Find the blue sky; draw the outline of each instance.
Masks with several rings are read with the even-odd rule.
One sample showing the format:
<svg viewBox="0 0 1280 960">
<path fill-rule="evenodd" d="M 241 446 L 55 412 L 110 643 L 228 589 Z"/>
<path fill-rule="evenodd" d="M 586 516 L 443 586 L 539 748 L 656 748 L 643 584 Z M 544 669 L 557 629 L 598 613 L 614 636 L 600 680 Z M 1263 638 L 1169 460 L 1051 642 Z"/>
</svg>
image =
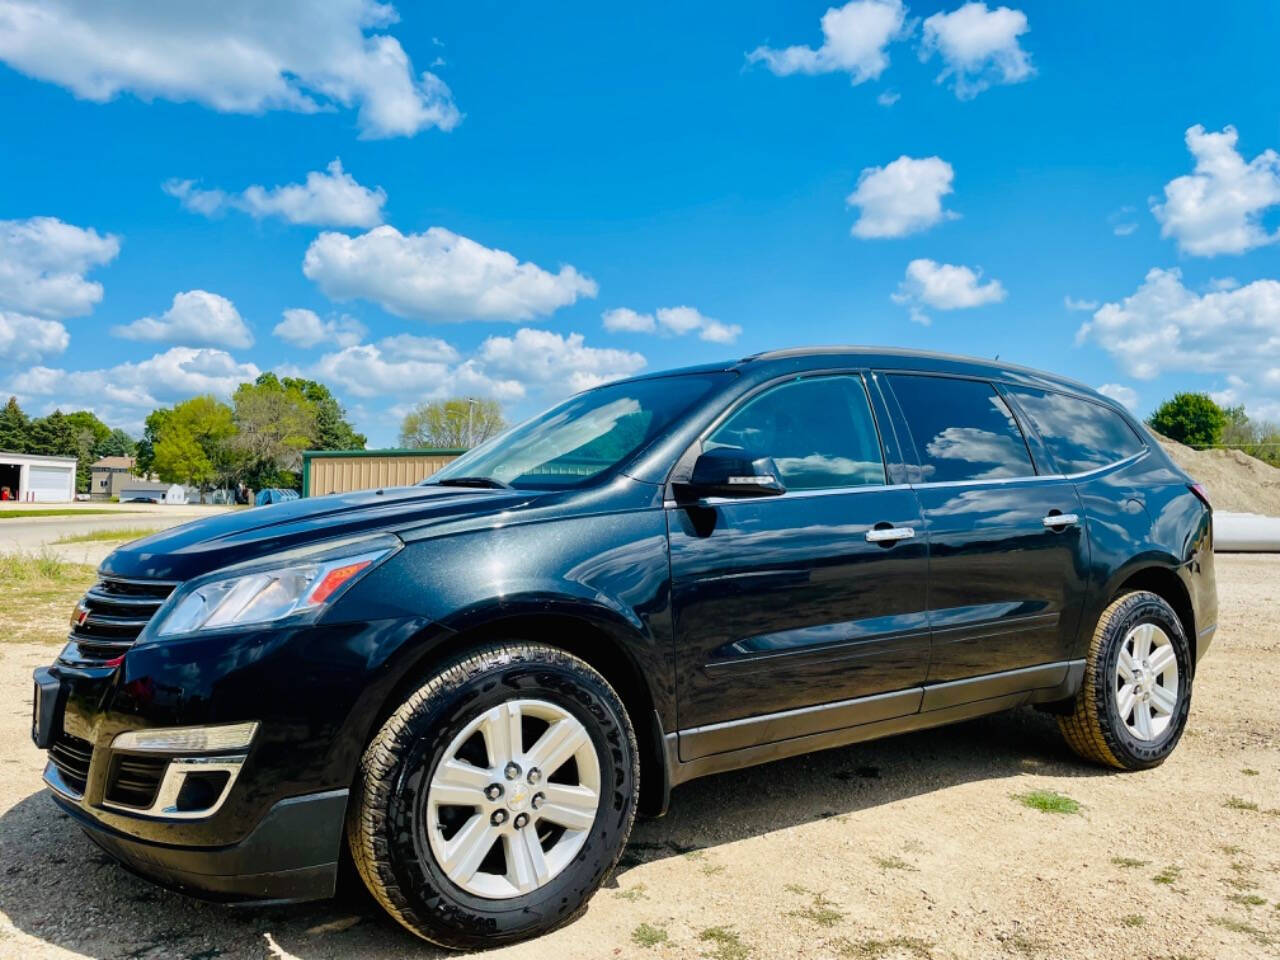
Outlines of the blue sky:
<svg viewBox="0 0 1280 960">
<path fill-rule="evenodd" d="M 149 409 L 271 369 L 313 375 L 332 385 L 374 445 L 393 444 L 401 412 L 415 401 L 453 393 L 497 396 L 514 419 L 597 380 L 805 343 L 876 343 L 1000 357 L 1066 374 L 1107 389 L 1143 413 L 1177 389 L 1202 389 L 1280 421 L 1280 90 L 1273 56 L 1280 4 L 1027 3 L 996 5 L 859 0 L 828 15 L 826 3 L 655 4 L 608 11 L 598 5 L 302 3 L 114 4 L 110 18 L 91 0 L 0 0 L 0 387 L 35 412 L 84 406 L 135 432 Z"/>
</svg>

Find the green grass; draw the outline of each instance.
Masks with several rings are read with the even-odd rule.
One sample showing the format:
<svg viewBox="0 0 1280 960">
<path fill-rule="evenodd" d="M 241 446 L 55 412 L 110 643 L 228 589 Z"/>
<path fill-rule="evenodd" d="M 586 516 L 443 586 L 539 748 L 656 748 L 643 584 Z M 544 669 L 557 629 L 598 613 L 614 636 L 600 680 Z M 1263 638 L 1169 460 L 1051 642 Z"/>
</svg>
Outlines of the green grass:
<svg viewBox="0 0 1280 960">
<path fill-rule="evenodd" d="M 873 858 L 878 867 L 883 870 L 899 870 L 903 871 L 916 872 L 917 868 L 900 857 L 895 855 L 886 857 L 877 856 Z"/>
<path fill-rule="evenodd" d="M 631 936 L 632 942 L 642 947 L 651 948 L 668 941 L 668 932 L 660 927 L 646 923 L 642 923 L 633 929 Z"/>
<path fill-rule="evenodd" d="M 1167 866 L 1152 878 L 1155 883 L 1165 885 L 1172 885 L 1179 877 L 1181 872 L 1181 868 L 1174 866 Z"/>
<path fill-rule="evenodd" d="M 1241 771 L 1243 775 L 1248 776 L 1259 776 L 1259 771 L 1255 769 L 1249 768 L 1243 768 Z"/>
<path fill-rule="evenodd" d="M 839 952 L 840 956 L 857 960 L 880 960 L 890 955 L 897 956 L 908 954 L 926 960 L 932 956 L 933 943 L 913 937 L 898 936 L 888 939 L 868 939 L 857 941 L 841 938 L 831 943 Z"/>
<path fill-rule="evenodd" d="M 53 542 L 57 544 L 68 544 L 102 542 L 129 541 L 142 538 L 160 532 L 167 528 L 159 527 L 124 527 L 119 528 L 99 530 L 65 536 Z"/>
<path fill-rule="evenodd" d="M 644 883 L 639 883 L 634 886 L 626 890 L 617 890 L 614 895 L 618 898 L 631 902 L 636 902 L 642 899 L 647 899 L 646 887 Z"/>
<path fill-rule="evenodd" d="M 698 935 L 698 939 L 710 945 L 711 952 L 707 955 L 713 960 L 745 960 L 751 954 L 748 946 L 742 942 L 740 937 L 732 928 L 721 926 L 715 926 L 703 929 Z"/>
<path fill-rule="evenodd" d="M 1047 813 L 1062 814 L 1077 814 L 1080 809 L 1079 803 L 1070 797 L 1052 790 L 1043 789 L 1021 794 L 1016 797 L 1024 806 Z"/>
<path fill-rule="evenodd" d="M 139 511 L 124 511 L 112 509 L 77 508 L 16 508 L 14 509 L 0 509 L 0 520 L 44 517 L 67 516 L 75 517 L 89 515 L 116 515 L 141 512 Z"/>
<path fill-rule="evenodd" d="M 1224 806 L 1230 809 L 1255 812 L 1259 810 L 1257 802 L 1248 801 L 1236 796 L 1231 796 L 1224 802 Z"/>
<path fill-rule="evenodd" d="M 0 591 L 0 639 L 17 642 L 64 642 L 67 636 L 69 616 L 75 604 L 95 579 L 95 570 L 92 566 L 69 563 L 49 550 L 38 553 L 0 553 L 0 581 L 7 589 Z"/>
<path fill-rule="evenodd" d="M 1232 894 L 1227 897 L 1228 901 L 1249 907 L 1263 906 L 1267 903 L 1266 899 L 1254 894 Z"/>
<path fill-rule="evenodd" d="M 822 927 L 830 927 L 834 926 L 844 919 L 845 913 L 834 908 L 834 903 L 821 894 L 822 893 L 813 894 L 812 905 L 793 912 L 789 915 L 810 921 Z"/>
<path fill-rule="evenodd" d="M 1133 928 L 1140 927 L 1145 925 L 1145 919 L 1142 915 L 1130 914 L 1121 918 L 1121 922 L 1124 926 Z"/>
<path fill-rule="evenodd" d="M 1149 865 L 1150 861 L 1118 856 L 1111 857 L 1111 863 L 1122 868 L 1137 868 Z"/>
<path fill-rule="evenodd" d="M 1227 917 L 1213 918 L 1211 922 L 1227 930 L 1248 936 L 1260 945 L 1269 945 L 1275 942 L 1270 934 L 1247 923 Z"/>
</svg>

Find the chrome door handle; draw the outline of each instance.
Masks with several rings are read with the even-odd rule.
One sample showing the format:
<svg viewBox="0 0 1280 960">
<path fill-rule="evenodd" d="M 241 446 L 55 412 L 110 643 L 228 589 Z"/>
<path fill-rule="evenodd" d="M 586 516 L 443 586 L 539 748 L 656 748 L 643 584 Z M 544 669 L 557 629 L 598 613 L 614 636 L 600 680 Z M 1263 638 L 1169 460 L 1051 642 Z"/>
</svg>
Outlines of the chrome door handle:
<svg viewBox="0 0 1280 960">
<path fill-rule="evenodd" d="M 1043 525 L 1047 528 L 1060 528 L 1077 524 L 1079 520 L 1078 516 L 1072 512 L 1065 514 L 1053 514 L 1043 518 Z"/>
<path fill-rule="evenodd" d="M 865 538 L 869 543 L 888 542 L 909 539 L 915 537 L 915 530 L 911 527 L 892 527 L 879 529 L 870 529 L 866 531 Z"/>
</svg>

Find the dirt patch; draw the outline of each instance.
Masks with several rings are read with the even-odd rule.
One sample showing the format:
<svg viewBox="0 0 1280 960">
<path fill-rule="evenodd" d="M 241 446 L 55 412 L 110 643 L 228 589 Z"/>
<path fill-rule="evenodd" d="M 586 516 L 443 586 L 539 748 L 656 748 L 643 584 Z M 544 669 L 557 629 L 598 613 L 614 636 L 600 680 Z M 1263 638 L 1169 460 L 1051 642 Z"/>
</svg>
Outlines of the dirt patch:
<svg viewBox="0 0 1280 960">
<path fill-rule="evenodd" d="M 1222 628 L 1197 676 L 1190 726 L 1173 758 L 1156 770 L 1123 775 L 1082 764 L 1066 751 L 1051 719 L 1030 709 L 694 781 L 676 790 L 668 818 L 638 823 L 620 871 L 577 923 L 544 939 L 486 954 L 498 958 L 725 958 L 731 960 L 874 958 L 1203 958 L 1276 957 L 1280 942 L 1280 723 L 1273 692 L 1280 687 L 1280 556 L 1219 556 Z M 55 656 L 56 645 L 0 643 L 0 683 L 9 694 L 0 713 L 0 956 L 8 958 L 98 957 L 173 958 L 430 958 L 444 955 L 410 937 L 361 897 L 289 908 L 233 910 L 187 900 L 125 874 L 70 826 L 40 789 L 41 756 L 29 741 L 30 670 Z"/>
<path fill-rule="evenodd" d="M 1215 509 L 1231 512 L 1255 513 L 1270 516 L 1280 516 L 1280 470 L 1241 451 L 1221 449 L 1198 451 L 1161 436 L 1155 436 L 1174 461 L 1194 479 L 1205 487 Z"/>
</svg>

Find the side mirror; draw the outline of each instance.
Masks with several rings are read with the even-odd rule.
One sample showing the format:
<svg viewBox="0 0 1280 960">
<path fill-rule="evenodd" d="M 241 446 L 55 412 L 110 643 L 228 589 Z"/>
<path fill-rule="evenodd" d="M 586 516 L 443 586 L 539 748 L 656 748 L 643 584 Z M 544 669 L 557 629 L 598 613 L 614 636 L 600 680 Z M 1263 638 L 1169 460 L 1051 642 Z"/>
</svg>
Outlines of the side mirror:
<svg viewBox="0 0 1280 960">
<path fill-rule="evenodd" d="M 781 495 L 786 492 L 773 459 L 737 448 L 723 447 L 703 452 L 696 460 L 686 487 L 696 497 L 717 496 L 721 497 L 744 498 Z"/>
</svg>

